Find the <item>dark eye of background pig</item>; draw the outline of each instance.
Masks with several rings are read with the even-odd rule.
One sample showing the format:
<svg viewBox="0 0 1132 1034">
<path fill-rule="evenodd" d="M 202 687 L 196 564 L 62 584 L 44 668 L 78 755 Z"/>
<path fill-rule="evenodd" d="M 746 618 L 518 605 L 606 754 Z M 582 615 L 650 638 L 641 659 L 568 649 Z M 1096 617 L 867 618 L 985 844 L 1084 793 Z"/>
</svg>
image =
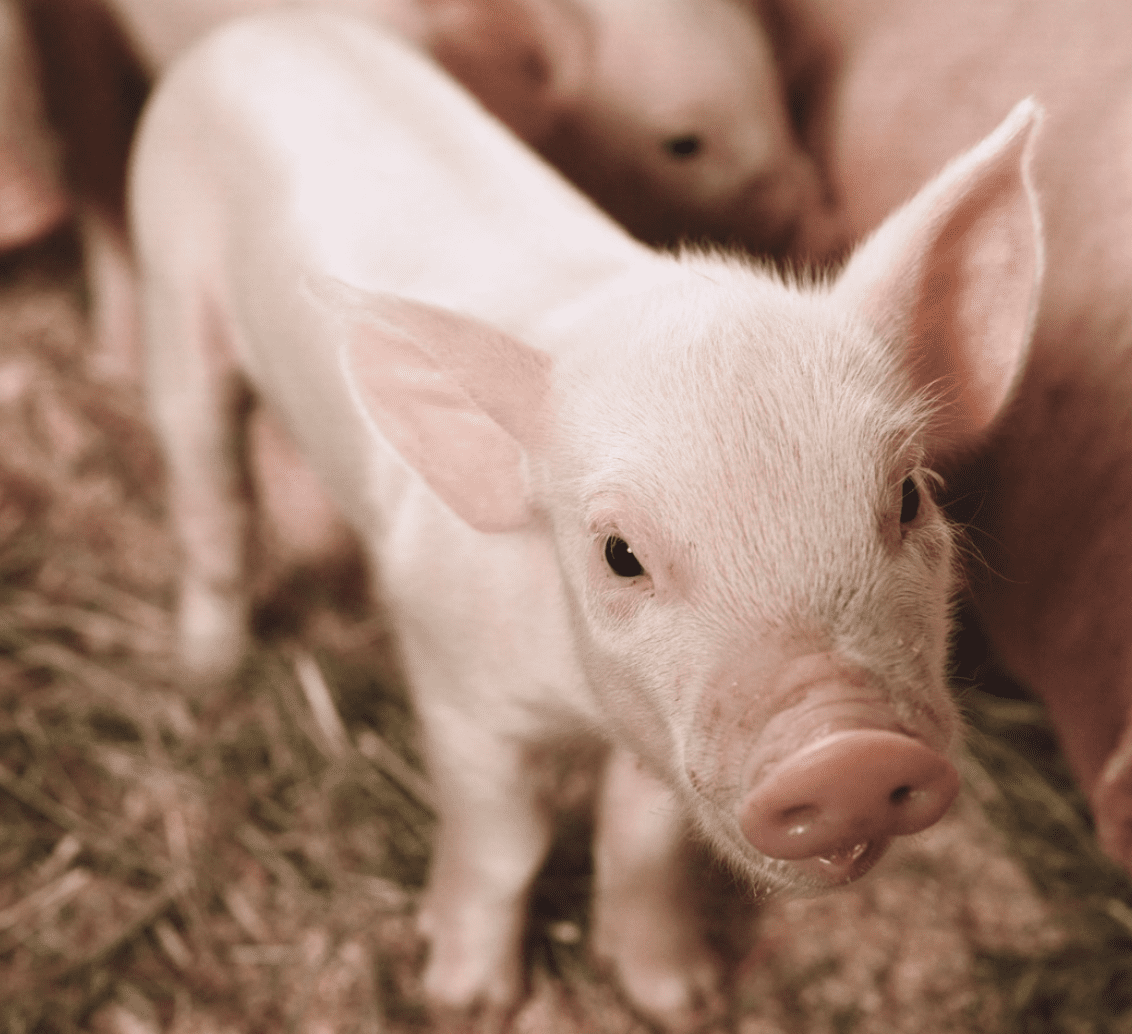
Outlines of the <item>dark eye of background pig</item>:
<svg viewBox="0 0 1132 1034">
<path fill-rule="evenodd" d="M 694 157 L 702 151 L 702 140 L 698 135 L 689 133 L 673 137 L 664 141 L 663 148 L 668 154 L 677 159 L 684 160 Z"/>
<path fill-rule="evenodd" d="M 606 539 L 604 550 L 604 554 L 607 564 L 614 573 L 623 578 L 631 578 L 636 577 L 644 573 L 644 569 L 633 553 L 631 548 L 622 538 L 611 536 Z"/>
<path fill-rule="evenodd" d="M 902 485 L 902 499 L 900 519 L 901 524 L 911 523 L 916 517 L 919 511 L 920 503 L 920 495 L 915 480 L 911 477 L 906 477 Z"/>
</svg>

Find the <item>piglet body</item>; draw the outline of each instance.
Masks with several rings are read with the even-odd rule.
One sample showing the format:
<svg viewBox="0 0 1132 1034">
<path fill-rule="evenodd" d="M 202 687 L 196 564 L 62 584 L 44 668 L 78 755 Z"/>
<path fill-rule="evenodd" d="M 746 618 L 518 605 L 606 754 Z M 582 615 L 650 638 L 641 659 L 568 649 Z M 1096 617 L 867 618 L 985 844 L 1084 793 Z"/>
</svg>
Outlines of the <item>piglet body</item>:
<svg viewBox="0 0 1132 1034">
<path fill-rule="evenodd" d="M 393 37 L 346 17 L 293 12 L 232 23 L 172 68 L 144 117 L 132 170 L 131 218 L 143 285 L 151 405 L 168 463 L 171 511 L 185 552 L 179 629 L 186 662 L 200 676 L 223 676 L 239 661 L 245 629 L 240 461 L 230 450 L 245 382 L 276 412 L 364 542 L 399 641 L 439 799 L 440 827 L 421 926 L 432 943 L 424 984 L 436 1008 L 498 1026 L 520 1001 L 526 892 L 551 839 L 538 764 L 587 740 L 610 747 L 596 850 L 594 941 L 642 1012 L 674 1029 L 692 1029 L 720 1008 L 716 962 L 682 902 L 681 845 L 691 825 L 752 882 L 818 888 L 859 877 L 895 837 L 927 827 L 945 812 L 956 792 L 957 718 L 943 679 L 951 591 L 952 533 L 932 498 L 929 465 L 977 441 L 1006 398 L 1026 350 L 1028 310 L 1041 262 L 1024 168 L 1036 114 L 1029 104 L 931 184 L 852 259 L 836 285 L 796 285 L 723 254 L 655 254 L 634 241 L 481 110 L 458 85 Z"/>
</svg>

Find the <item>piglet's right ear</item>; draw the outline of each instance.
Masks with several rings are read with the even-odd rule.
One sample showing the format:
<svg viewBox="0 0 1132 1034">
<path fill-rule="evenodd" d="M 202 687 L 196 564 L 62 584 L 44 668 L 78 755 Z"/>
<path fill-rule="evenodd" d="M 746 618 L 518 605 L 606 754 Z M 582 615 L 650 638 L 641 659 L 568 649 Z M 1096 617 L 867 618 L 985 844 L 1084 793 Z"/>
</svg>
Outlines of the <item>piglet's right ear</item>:
<svg viewBox="0 0 1132 1034">
<path fill-rule="evenodd" d="M 951 163 L 854 253 L 834 289 L 837 296 L 868 319 L 892 341 L 903 344 L 905 363 L 915 387 L 936 397 L 942 402 L 934 424 L 936 454 L 959 454 L 975 445 L 1007 401 L 1026 361 L 1043 266 L 1041 225 L 1030 170 L 1034 139 L 1042 117 L 1040 108 L 1029 100 L 1021 102 L 989 137 Z"/>
<path fill-rule="evenodd" d="M 550 357 L 487 324 L 441 308 L 389 295 L 371 294 L 336 282 L 320 284 L 314 292 L 338 309 L 347 331 L 338 358 L 355 403 L 373 433 L 388 442 L 458 516 L 482 532 L 503 532 L 521 528 L 532 518 L 526 454 L 542 435 L 550 376 Z"/>
</svg>

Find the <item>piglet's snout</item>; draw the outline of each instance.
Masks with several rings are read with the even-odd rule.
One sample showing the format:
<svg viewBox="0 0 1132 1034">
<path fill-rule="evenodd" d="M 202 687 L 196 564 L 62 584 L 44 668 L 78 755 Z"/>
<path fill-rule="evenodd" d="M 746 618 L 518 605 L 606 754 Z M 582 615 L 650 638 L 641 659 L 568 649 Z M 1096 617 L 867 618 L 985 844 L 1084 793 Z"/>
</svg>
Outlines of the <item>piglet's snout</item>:
<svg viewBox="0 0 1132 1034">
<path fill-rule="evenodd" d="M 858 729 L 832 734 L 786 757 L 762 778 L 742 806 L 740 821 L 744 835 L 756 849 L 771 858 L 812 863 L 804 867 L 837 882 L 859 876 L 878 858 L 892 837 L 918 832 L 931 826 L 945 814 L 959 791 L 959 777 L 951 762 L 920 740 L 896 731 Z"/>
</svg>

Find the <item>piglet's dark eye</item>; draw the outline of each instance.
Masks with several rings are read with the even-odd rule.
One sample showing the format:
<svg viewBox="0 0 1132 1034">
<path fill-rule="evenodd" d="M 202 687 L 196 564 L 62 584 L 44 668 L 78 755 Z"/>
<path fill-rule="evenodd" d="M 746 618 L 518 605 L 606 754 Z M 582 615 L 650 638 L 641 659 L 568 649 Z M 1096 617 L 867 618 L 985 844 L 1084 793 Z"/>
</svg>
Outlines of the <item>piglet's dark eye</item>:
<svg viewBox="0 0 1132 1034">
<path fill-rule="evenodd" d="M 668 139 L 664 143 L 664 149 L 673 157 L 684 159 L 692 157 L 699 153 L 702 147 L 702 142 L 700 136 L 693 134 L 685 134 Z"/>
<path fill-rule="evenodd" d="M 604 551 L 606 561 L 613 572 L 619 576 L 625 578 L 635 577 L 643 573 L 643 567 L 634 555 L 632 550 L 624 540 L 614 535 L 606 539 Z"/>
<path fill-rule="evenodd" d="M 918 488 L 913 478 L 909 477 L 902 482 L 902 500 L 900 518 L 901 524 L 908 524 L 916 518 L 920 505 L 920 496 Z"/>
</svg>

